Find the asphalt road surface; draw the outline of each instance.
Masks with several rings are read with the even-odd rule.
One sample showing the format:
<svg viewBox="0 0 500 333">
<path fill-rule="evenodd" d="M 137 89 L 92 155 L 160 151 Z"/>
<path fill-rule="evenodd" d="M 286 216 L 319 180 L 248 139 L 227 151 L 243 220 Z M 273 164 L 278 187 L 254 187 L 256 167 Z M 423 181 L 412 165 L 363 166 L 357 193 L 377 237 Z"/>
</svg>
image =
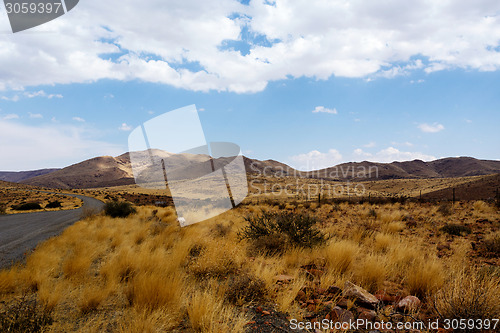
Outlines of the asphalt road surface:
<svg viewBox="0 0 500 333">
<path fill-rule="evenodd" d="M 80 219 L 84 208 L 94 209 L 98 211 L 102 210 L 104 203 L 96 199 L 80 195 L 72 194 L 63 194 L 76 197 L 83 201 L 83 207 L 70 210 L 14 214 L 8 215 L 0 215 L 0 269 L 5 268 L 16 262 L 24 260 L 24 254 L 32 250 L 41 242 L 51 237 L 58 235 L 66 228 Z"/>
</svg>

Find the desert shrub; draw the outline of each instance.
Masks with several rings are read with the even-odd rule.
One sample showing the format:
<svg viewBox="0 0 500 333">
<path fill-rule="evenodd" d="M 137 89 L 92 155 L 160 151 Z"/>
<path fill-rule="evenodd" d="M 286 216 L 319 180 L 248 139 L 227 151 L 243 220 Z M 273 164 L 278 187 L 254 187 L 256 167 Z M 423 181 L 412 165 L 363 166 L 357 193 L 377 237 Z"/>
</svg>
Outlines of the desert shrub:
<svg viewBox="0 0 500 333">
<path fill-rule="evenodd" d="M 115 218 L 119 217 L 123 218 L 128 216 L 136 212 L 136 210 L 132 205 L 131 203 L 123 201 L 107 201 L 104 207 L 104 211 L 106 215 Z"/>
<path fill-rule="evenodd" d="M 45 205 L 45 208 L 57 208 L 62 207 L 62 205 L 60 201 L 56 200 L 54 201 L 52 201 Z"/>
<path fill-rule="evenodd" d="M 97 208 L 85 207 L 85 205 L 82 209 L 80 216 L 81 219 L 86 219 L 91 218 L 99 214 L 99 210 Z"/>
<path fill-rule="evenodd" d="M 212 229 L 212 233 L 218 237 L 224 237 L 229 234 L 229 233 L 231 230 L 231 226 L 226 224 L 220 223 L 216 223 Z"/>
<path fill-rule="evenodd" d="M 326 237 L 316 227 L 317 219 L 309 215 L 305 214 L 286 212 L 264 212 L 258 216 L 251 216 L 244 218 L 248 224 L 244 229 L 239 232 L 239 237 L 242 239 L 257 240 L 262 237 L 268 237 L 272 235 L 273 239 L 284 238 L 291 246 L 306 247 L 311 247 L 326 242 Z"/>
<path fill-rule="evenodd" d="M 228 283 L 228 287 L 226 295 L 226 300 L 233 304 L 241 304 L 242 302 L 247 303 L 254 301 L 259 301 L 263 299 L 266 293 L 266 287 L 264 282 L 260 279 L 252 276 L 246 275 L 240 275 L 232 278 Z"/>
<path fill-rule="evenodd" d="M 484 240 L 484 249 L 494 255 L 499 256 L 500 256 L 500 233 L 498 233 L 494 235 Z"/>
<path fill-rule="evenodd" d="M 453 275 L 452 279 L 445 284 L 444 287 L 437 292 L 434 298 L 434 307 L 436 311 L 441 318 L 452 319 L 485 319 L 498 318 L 500 311 L 500 304 L 498 301 L 500 298 L 500 281 L 498 278 L 494 279 L 483 275 L 464 270 Z"/>
<path fill-rule="evenodd" d="M 271 234 L 269 235 L 265 235 L 252 240 L 251 242 L 254 251 L 258 254 L 258 253 L 270 256 L 283 254 L 288 248 L 288 242 L 287 238 L 283 235 L 279 234 Z M 252 255 L 255 253 L 251 253 Z"/>
<path fill-rule="evenodd" d="M 0 311 L 0 332 L 17 332 L 21 333 L 28 332 L 41 332 L 45 331 L 45 327 L 53 323 L 53 319 L 51 313 L 40 307 L 36 300 L 36 299 L 24 295 L 20 298 Z"/>
<path fill-rule="evenodd" d="M 11 207 L 15 210 L 21 211 L 32 210 L 38 210 L 42 209 L 42 208 L 39 203 L 33 202 L 29 202 L 31 203 L 23 203 L 18 205 L 14 205 Z"/>
<path fill-rule="evenodd" d="M 6 214 L 6 206 L 4 204 L 0 204 L 0 215 L 2 215 Z"/>
<path fill-rule="evenodd" d="M 137 276 L 132 279 L 125 290 L 125 294 L 130 304 L 136 307 L 150 311 L 158 308 L 165 307 L 173 312 L 180 311 L 179 306 L 182 302 L 182 292 L 184 288 L 183 281 L 180 275 L 172 274 L 144 273 Z"/>
<path fill-rule="evenodd" d="M 437 212 L 438 212 L 444 216 L 448 216 L 452 214 L 452 212 L 451 205 L 447 202 L 442 202 L 437 210 Z"/>
<path fill-rule="evenodd" d="M 335 241 L 331 242 L 326 246 L 324 251 L 324 255 L 326 262 L 327 267 L 332 270 L 341 273 L 345 273 L 351 266 L 360 250 L 360 249 L 357 243 L 352 241 L 346 240 L 342 240 L 340 241 Z"/>
<path fill-rule="evenodd" d="M 462 233 L 470 234 L 472 231 L 470 227 L 458 224 L 449 223 L 451 224 L 447 224 L 440 229 L 441 231 L 451 235 L 460 236 L 462 235 Z"/>
<path fill-rule="evenodd" d="M 474 211 L 476 211 L 482 213 L 487 213 L 492 212 L 493 209 L 492 208 L 489 204 L 483 201 L 479 200 L 480 201 L 475 201 L 473 205 Z"/>
</svg>

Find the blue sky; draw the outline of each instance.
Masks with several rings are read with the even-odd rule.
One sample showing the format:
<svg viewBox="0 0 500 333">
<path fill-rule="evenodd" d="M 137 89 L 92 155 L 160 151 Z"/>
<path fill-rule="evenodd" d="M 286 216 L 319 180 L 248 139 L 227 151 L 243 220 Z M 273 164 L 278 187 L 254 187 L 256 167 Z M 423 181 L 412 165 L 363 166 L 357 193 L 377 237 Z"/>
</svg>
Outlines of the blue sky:
<svg viewBox="0 0 500 333">
<path fill-rule="evenodd" d="M 194 1 L 170 2 L 162 10 L 154 9 L 166 3 L 155 1 L 138 9 L 133 1 L 124 1 L 116 13 L 119 18 L 137 10 L 142 19 L 131 18 L 128 25 L 106 13 L 113 5 L 90 0 L 77 6 L 70 14 L 27 32 L 0 35 L 0 132 L 1 148 L 0 170 L 21 170 L 65 166 L 98 155 L 119 155 L 127 150 L 127 138 L 133 128 L 162 113 L 191 104 L 197 105 L 207 141 L 227 141 L 239 144 L 244 154 L 252 158 L 278 160 L 302 169 L 315 169 L 349 161 L 371 160 L 384 162 L 418 159 L 428 160 L 452 156 L 471 156 L 484 159 L 500 159 L 500 48 L 500 5 L 493 1 L 483 1 L 472 7 L 467 1 L 453 1 L 445 7 L 418 0 L 401 15 L 398 1 L 393 6 L 375 5 L 360 1 L 286 1 L 241 3 L 229 0 L 214 4 Z M 8 31 L 5 13 L 0 12 L 1 31 Z M 161 30 L 155 22 L 171 21 L 171 29 Z M 325 20 L 336 13 L 339 20 Z"/>
</svg>

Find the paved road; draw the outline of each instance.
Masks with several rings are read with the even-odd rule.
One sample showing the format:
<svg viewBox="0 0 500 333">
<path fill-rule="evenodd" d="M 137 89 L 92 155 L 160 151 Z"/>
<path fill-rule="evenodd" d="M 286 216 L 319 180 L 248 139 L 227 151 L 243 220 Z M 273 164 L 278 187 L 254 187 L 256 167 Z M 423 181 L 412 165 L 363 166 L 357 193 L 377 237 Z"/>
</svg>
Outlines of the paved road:
<svg viewBox="0 0 500 333">
<path fill-rule="evenodd" d="M 35 248 L 38 243 L 61 233 L 67 227 L 80 220 L 84 206 L 86 208 L 101 210 L 104 204 L 100 201 L 96 199 L 80 195 L 72 194 L 64 194 L 76 197 L 83 201 L 83 207 L 77 209 L 70 210 L 28 213 L 5 215 L 0 215 L 0 269 L 10 266 L 14 262 L 23 260 L 25 253 Z"/>
</svg>

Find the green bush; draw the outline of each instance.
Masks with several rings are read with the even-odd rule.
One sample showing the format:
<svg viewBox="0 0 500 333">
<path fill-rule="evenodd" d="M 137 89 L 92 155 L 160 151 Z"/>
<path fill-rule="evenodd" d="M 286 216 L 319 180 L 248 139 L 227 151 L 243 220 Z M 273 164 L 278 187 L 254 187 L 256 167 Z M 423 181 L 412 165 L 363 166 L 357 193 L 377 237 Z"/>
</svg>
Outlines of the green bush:
<svg viewBox="0 0 500 333">
<path fill-rule="evenodd" d="M 109 201 L 105 203 L 104 210 L 105 215 L 110 216 L 114 218 L 121 217 L 126 217 L 136 212 L 136 210 L 132 205 L 131 203 L 123 201 Z"/>
<path fill-rule="evenodd" d="M 469 234 L 472 232 L 471 228 L 467 226 L 457 224 L 453 224 L 449 223 L 451 224 L 447 224 L 443 227 L 440 230 L 451 235 L 460 236 L 464 233 Z"/>
<path fill-rule="evenodd" d="M 45 208 L 57 208 L 62 207 L 62 205 L 60 201 L 57 200 L 49 202 L 46 206 L 45 204 Z"/>
<path fill-rule="evenodd" d="M 275 240 L 271 242 L 267 242 L 271 246 L 277 245 L 276 240 L 281 239 L 292 246 L 307 247 L 311 247 L 325 242 L 326 238 L 315 226 L 318 221 L 315 217 L 306 214 L 287 212 L 264 212 L 258 216 L 249 216 L 244 219 L 249 223 L 244 229 L 239 232 L 240 239 L 247 239 L 255 241 L 259 241 L 263 238 L 268 240 Z"/>
<path fill-rule="evenodd" d="M 23 203 L 18 205 L 14 205 L 13 204 L 12 209 L 21 211 L 34 210 L 41 210 L 42 208 L 39 203 L 33 202 L 29 203 Z"/>
</svg>

